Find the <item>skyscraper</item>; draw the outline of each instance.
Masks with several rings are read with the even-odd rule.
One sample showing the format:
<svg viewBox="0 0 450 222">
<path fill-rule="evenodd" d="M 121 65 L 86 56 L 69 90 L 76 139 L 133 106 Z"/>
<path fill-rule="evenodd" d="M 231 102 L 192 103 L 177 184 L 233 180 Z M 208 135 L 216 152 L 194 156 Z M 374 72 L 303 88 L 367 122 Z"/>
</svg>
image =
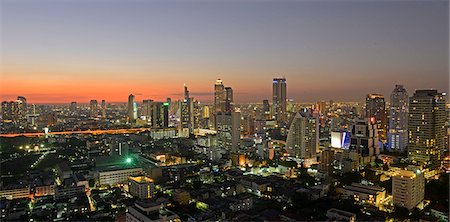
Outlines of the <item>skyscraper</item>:
<svg viewBox="0 0 450 222">
<path fill-rule="evenodd" d="M 221 79 L 217 79 L 215 83 L 214 90 L 214 114 L 223 112 L 223 105 L 226 98 L 225 89 L 225 88 Z"/>
<path fill-rule="evenodd" d="M 194 100 L 194 98 L 189 97 L 189 91 L 186 84 L 184 86 L 184 99 L 179 101 L 179 109 L 180 125 L 179 123 L 180 130 L 184 130 L 187 129 L 189 133 L 193 133 L 194 129 L 194 128 L 198 127 L 198 121 L 196 125 L 195 121 L 198 113 L 196 109 L 194 112 L 194 108 L 198 108 L 198 101 Z M 193 104 L 196 103 L 195 105 Z"/>
<path fill-rule="evenodd" d="M 368 118 L 375 123 L 377 127 L 378 137 L 383 141 L 387 140 L 386 139 L 387 123 L 385 105 L 385 100 L 383 95 L 379 94 L 368 94 L 366 98 L 366 117 Z"/>
<path fill-rule="evenodd" d="M 186 84 L 184 84 L 184 99 L 187 100 L 190 98 L 189 95 L 189 91 Z"/>
<path fill-rule="evenodd" d="M 273 113 L 273 117 L 277 122 L 279 124 L 285 124 L 287 120 L 286 106 L 286 97 L 287 99 L 286 90 L 286 79 L 284 78 L 274 78 L 273 81 L 273 105 L 272 103 L 273 109 L 272 108 Z"/>
<path fill-rule="evenodd" d="M 150 118 L 152 127 L 157 128 L 164 128 L 168 127 L 169 117 L 169 104 L 166 102 L 154 102 L 151 100 L 149 100 L 150 108 L 149 107 L 151 117 Z"/>
<path fill-rule="evenodd" d="M 291 124 L 287 137 L 287 146 L 289 154 L 298 158 L 307 159 L 314 158 L 318 152 L 319 144 L 319 129 L 318 118 L 313 116 L 310 112 L 298 112 L 295 116 Z"/>
<path fill-rule="evenodd" d="M 394 89 L 391 94 L 391 103 L 389 119 L 388 145 L 391 150 L 403 152 L 408 143 L 408 123 L 409 97 L 407 92 L 405 88 L 401 85 L 396 85 Z"/>
<path fill-rule="evenodd" d="M 153 100 L 147 99 L 148 100 L 143 100 L 142 105 L 142 116 L 144 116 L 147 121 L 150 122 L 151 120 L 152 114 L 152 110 Z"/>
<path fill-rule="evenodd" d="M 16 101 L 17 111 L 16 109 L 17 115 L 17 121 L 24 123 L 26 121 L 27 111 L 27 102 L 26 98 L 22 96 L 18 96 Z"/>
<path fill-rule="evenodd" d="M 262 111 L 263 119 L 267 120 L 271 119 L 271 114 L 269 101 L 266 98 L 264 101 L 263 99 L 263 104 Z"/>
<path fill-rule="evenodd" d="M 215 84 L 214 93 L 214 118 L 216 118 L 216 115 L 222 113 L 226 113 L 230 114 L 234 111 L 233 100 L 233 91 L 231 87 L 225 87 L 221 79 L 217 79 Z M 216 129 L 217 126 L 217 120 L 215 120 L 215 125 L 214 123 Z"/>
<path fill-rule="evenodd" d="M 101 102 L 102 116 L 102 118 L 106 118 L 106 102 L 107 101 L 103 100 Z"/>
<path fill-rule="evenodd" d="M 132 94 L 130 94 L 128 98 L 128 119 L 130 123 L 134 122 L 137 118 L 137 105 L 135 101 L 135 96 Z"/>
<path fill-rule="evenodd" d="M 98 112 L 98 104 L 97 100 L 91 100 L 90 103 L 90 109 L 91 113 L 93 116 L 97 116 Z"/>
<path fill-rule="evenodd" d="M 409 133 L 408 154 L 410 160 L 423 164 L 429 164 L 434 167 L 440 166 L 440 162 L 442 159 L 445 148 L 446 131 L 445 124 L 447 120 L 447 114 L 445 104 L 445 93 L 440 93 L 436 90 L 416 90 L 413 96 L 409 100 L 409 110 L 408 129 Z"/>
<path fill-rule="evenodd" d="M 233 111 L 234 110 L 233 103 L 233 91 L 231 87 L 225 87 L 225 98 L 223 112 L 229 113 Z"/>
<path fill-rule="evenodd" d="M 234 111 L 230 113 L 220 113 L 216 114 L 217 126 L 217 141 L 218 147 L 222 148 L 228 151 L 235 153 L 239 150 L 240 144 L 240 129 L 241 113 Z"/>
<path fill-rule="evenodd" d="M 376 157 L 380 152 L 380 147 L 379 147 L 377 130 L 376 126 L 373 122 L 368 119 L 362 120 L 356 120 L 350 127 L 351 136 L 350 141 L 350 145 L 349 149 L 359 154 L 359 164 L 363 165 L 374 161 Z"/>
</svg>

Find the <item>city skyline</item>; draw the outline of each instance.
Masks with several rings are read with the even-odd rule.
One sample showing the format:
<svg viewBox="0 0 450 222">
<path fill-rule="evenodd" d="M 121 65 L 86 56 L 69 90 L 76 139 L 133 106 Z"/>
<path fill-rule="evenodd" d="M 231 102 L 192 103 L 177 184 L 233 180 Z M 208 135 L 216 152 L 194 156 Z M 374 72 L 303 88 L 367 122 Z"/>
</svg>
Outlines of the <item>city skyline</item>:
<svg viewBox="0 0 450 222">
<path fill-rule="evenodd" d="M 286 77 L 288 84 L 287 97 L 297 102 L 311 102 L 325 100 L 363 102 L 366 93 L 379 93 L 388 98 L 395 84 L 404 85 L 408 92 L 432 88 L 448 93 L 448 1 L 415 2 L 397 1 L 393 2 L 371 1 L 361 3 L 350 1 L 328 2 L 324 1 L 274 2 L 198 2 L 182 3 L 170 2 L 112 1 L 107 3 L 92 1 L 73 2 L 37 1 L 2 1 L 2 68 L 0 97 L 4 100 L 13 100 L 18 96 L 24 96 L 32 103 L 68 103 L 72 101 L 87 103 L 92 99 L 104 99 L 108 102 L 125 102 L 130 93 L 136 94 L 136 101 L 140 102 L 145 99 L 164 101 L 167 97 L 178 99 L 183 97 L 183 83 L 188 85 L 192 96 L 202 102 L 212 102 L 214 97 L 214 82 L 218 77 L 233 88 L 236 103 L 259 102 L 272 97 L 271 82 L 273 78 Z"/>
</svg>

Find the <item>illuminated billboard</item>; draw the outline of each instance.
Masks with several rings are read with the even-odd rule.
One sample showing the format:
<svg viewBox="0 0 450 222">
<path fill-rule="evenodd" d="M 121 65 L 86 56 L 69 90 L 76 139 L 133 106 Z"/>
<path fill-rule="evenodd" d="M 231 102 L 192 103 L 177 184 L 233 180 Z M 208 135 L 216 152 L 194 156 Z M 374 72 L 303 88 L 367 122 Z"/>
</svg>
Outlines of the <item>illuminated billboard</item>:
<svg viewBox="0 0 450 222">
<path fill-rule="evenodd" d="M 349 149 L 350 145 L 350 134 L 351 133 L 343 131 L 345 132 L 331 132 L 331 145 L 334 149 L 335 148 Z"/>
</svg>

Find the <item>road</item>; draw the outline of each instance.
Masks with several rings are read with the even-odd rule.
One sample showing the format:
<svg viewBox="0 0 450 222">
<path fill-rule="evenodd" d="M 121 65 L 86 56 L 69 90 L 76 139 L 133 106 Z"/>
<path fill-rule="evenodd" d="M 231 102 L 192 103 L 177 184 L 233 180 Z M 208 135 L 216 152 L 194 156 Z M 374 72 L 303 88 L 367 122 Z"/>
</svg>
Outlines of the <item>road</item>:
<svg viewBox="0 0 450 222">
<path fill-rule="evenodd" d="M 103 134 L 130 134 L 142 132 L 150 129 L 152 128 L 133 128 L 131 129 L 119 129 L 99 130 L 90 130 L 70 131 L 50 132 L 49 131 L 47 135 L 63 135 L 78 134 L 90 134 L 94 135 Z M 34 132 L 32 133 L 14 133 L 0 134 L 0 137 L 15 137 L 19 136 L 32 137 L 37 137 L 44 136 L 46 135 L 43 131 L 38 133 Z"/>
</svg>

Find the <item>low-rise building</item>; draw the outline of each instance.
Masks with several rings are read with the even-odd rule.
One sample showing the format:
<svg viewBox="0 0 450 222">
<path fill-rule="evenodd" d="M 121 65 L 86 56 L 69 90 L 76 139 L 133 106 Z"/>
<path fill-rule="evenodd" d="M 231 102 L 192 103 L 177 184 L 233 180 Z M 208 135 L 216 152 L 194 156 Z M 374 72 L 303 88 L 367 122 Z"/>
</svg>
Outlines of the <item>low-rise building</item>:
<svg viewBox="0 0 450 222">
<path fill-rule="evenodd" d="M 144 170 L 140 167 L 126 168 L 110 167 L 106 167 L 108 168 L 103 168 L 99 170 L 98 170 L 97 174 L 98 180 L 100 185 L 108 185 L 113 186 L 121 183 L 125 183 L 127 182 L 129 177 L 131 176 L 142 175 Z"/>
<path fill-rule="evenodd" d="M 0 190 L 0 198 L 4 198 L 12 200 L 13 199 L 23 198 L 27 198 L 30 197 L 30 186 L 26 185 L 28 186 L 11 187 Z"/>
<path fill-rule="evenodd" d="M 345 197 L 354 199 L 356 201 L 360 203 L 369 204 L 376 206 L 376 207 L 380 207 L 382 202 L 386 197 L 386 193 L 385 188 L 371 185 L 367 185 L 358 183 L 352 183 L 351 186 L 345 186 L 343 187 L 344 195 Z"/>
<path fill-rule="evenodd" d="M 126 214 L 126 222 L 163 222 L 180 221 L 179 216 L 171 211 L 170 211 L 163 207 L 163 205 L 149 200 L 144 201 L 137 201 L 134 206 L 128 207 L 128 211 Z"/>
<path fill-rule="evenodd" d="M 356 220 L 356 214 L 349 212 L 333 208 L 332 208 L 327 211 L 326 215 L 329 219 L 331 221 L 342 221 L 355 222 Z"/>
<path fill-rule="evenodd" d="M 152 198 L 154 194 L 154 185 L 153 180 L 145 176 L 137 176 L 135 177 L 129 177 L 129 191 L 131 195 L 137 198 L 142 199 Z"/>
</svg>

